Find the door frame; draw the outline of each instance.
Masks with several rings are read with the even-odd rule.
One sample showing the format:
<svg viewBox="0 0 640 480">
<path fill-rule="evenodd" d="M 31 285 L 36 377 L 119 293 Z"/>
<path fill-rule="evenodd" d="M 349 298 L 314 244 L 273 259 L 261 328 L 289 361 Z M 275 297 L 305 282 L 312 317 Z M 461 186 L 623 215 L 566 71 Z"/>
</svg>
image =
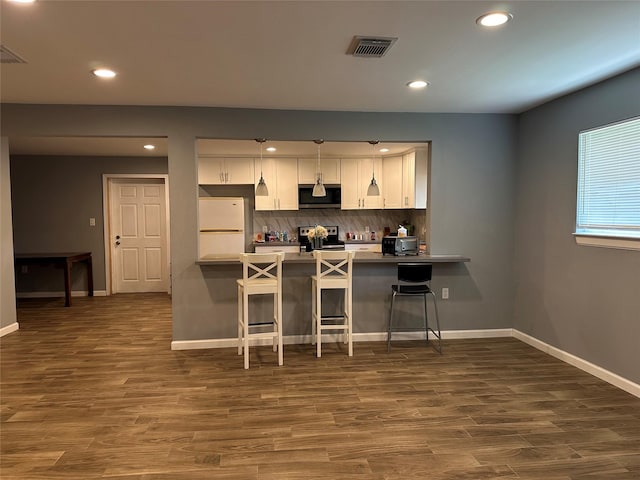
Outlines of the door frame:
<svg viewBox="0 0 640 480">
<path fill-rule="evenodd" d="M 166 247 L 166 256 L 168 280 L 168 288 L 167 293 L 171 294 L 172 287 L 170 239 L 171 238 L 170 231 L 169 188 L 169 178 L 168 174 L 103 174 L 103 223 L 105 258 L 106 296 L 111 295 L 113 291 L 112 284 L 112 271 L 113 267 L 111 255 L 111 247 L 110 242 L 111 234 L 110 230 L 111 220 L 110 188 L 112 183 L 117 180 L 155 180 L 159 179 L 163 180 L 165 191 L 165 195 Z"/>
</svg>

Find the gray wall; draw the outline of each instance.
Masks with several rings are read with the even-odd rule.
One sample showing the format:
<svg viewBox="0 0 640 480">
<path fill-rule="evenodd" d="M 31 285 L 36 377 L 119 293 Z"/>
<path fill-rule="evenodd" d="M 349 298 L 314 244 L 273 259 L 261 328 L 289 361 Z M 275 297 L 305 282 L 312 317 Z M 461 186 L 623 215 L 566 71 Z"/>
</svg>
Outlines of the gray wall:
<svg viewBox="0 0 640 480">
<path fill-rule="evenodd" d="M 482 329 L 511 327 L 513 311 L 513 284 L 512 261 L 513 248 L 516 117 L 512 115 L 354 113 L 173 107 L 18 105 L 7 104 L 1 107 L 3 135 L 167 136 L 171 221 L 172 297 L 174 321 L 173 336 L 175 340 L 209 339 L 233 335 L 236 311 L 235 296 L 225 294 L 227 280 L 194 264 L 197 254 L 196 206 L 197 186 L 195 138 L 199 137 L 243 139 L 261 137 L 284 140 L 306 140 L 320 137 L 333 141 L 361 141 L 374 138 L 386 141 L 432 141 L 431 190 L 431 253 L 459 253 L 472 257 L 469 264 L 440 268 L 434 286 L 448 286 L 451 290 L 451 300 L 442 303 L 443 329 Z M 371 320 L 376 324 L 383 317 Z"/>
<path fill-rule="evenodd" d="M 0 329 L 16 323 L 16 310 L 14 276 L 13 239 L 12 234 L 11 199 L 10 168 L 8 139 L 4 136 L 0 140 Z"/>
<path fill-rule="evenodd" d="M 514 328 L 640 384 L 640 356 L 638 352 L 638 340 L 640 336 L 640 252 L 583 246 L 578 246 L 572 235 L 575 225 L 577 167 L 577 135 L 581 130 L 640 115 L 640 68 L 628 73 L 529 111 L 520 116 L 518 135 L 517 205 L 515 270 L 516 286 Z"/>
<path fill-rule="evenodd" d="M 14 243 L 14 251 L 23 253 L 42 252 L 65 252 L 92 251 L 94 274 L 94 289 L 106 290 L 105 263 L 103 199 L 103 174 L 140 173 L 167 173 L 167 158 L 134 157 L 130 158 L 97 156 L 93 157 L 75 156 L 27 156 L 11 155 L 11 173 Z M 45 291 L 50 292 L 61 292 L 64 288 L 63 278 L 60 271 L 47 267 L 29 266 L 28 273 L 16 273 L 17 292 Z M 86 291 L 86 267 L 76 264 L 72 276 L 72 290 Z M 89 217 L 96 218 L 96 227 L 89 226 Z"/>
</svg>

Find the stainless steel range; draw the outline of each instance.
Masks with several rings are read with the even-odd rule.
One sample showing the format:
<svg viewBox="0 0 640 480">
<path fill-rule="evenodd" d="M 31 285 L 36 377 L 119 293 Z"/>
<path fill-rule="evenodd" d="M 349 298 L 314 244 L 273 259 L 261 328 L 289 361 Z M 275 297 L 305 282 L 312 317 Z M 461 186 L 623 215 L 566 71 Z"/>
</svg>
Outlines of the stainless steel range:
<svg viewBox="0 0 640 480">
<path fill-rule="evenodd" d="M 343 250 L 345 249 L 344 241 L 339 240 L 339 226 L 324 226 L 327 230 L 328 236 L 323 242 L 322 249 Z M 302 226 L 298 228 L 298 238 L 301 245 L 305 246 L 306 251 L 308 252 L 312 250 L 312 245 L 308 237 L 309 231 L 314 229 L 316 226 Z"/>
</svg>

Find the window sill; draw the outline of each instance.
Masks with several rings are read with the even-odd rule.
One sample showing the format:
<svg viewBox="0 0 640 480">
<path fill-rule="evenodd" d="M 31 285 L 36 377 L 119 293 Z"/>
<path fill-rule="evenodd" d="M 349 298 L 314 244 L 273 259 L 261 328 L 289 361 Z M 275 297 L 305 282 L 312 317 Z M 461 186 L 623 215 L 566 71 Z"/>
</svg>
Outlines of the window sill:
<svg viewBox="0 0 640 480">
<path fill-rule="evenodd" d="M 575 240 L 578 245 L 587 246 L 609 248 L 629 250 L 640 250 L 640 239 L 634 238 L 629 238 L 611 237 L 580 233 L 574 233 Z"/>
</svg>

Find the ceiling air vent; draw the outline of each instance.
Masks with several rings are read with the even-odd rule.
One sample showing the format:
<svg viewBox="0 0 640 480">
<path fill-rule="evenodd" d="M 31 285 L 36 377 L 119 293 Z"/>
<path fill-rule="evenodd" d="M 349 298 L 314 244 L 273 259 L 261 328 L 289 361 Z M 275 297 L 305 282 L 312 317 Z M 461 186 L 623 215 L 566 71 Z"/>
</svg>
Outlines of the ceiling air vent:
<svg viewBox="0 0 640 480">
<path fill-rule="evenodd" d="M 384 56 L 389 49 L 397 39 L 393 37 L 375 37 L 355 36 L 346 53 L 358 57 L 376 57 L 378 58 Z"/>
<path fill-rule="evenodd" d="M 12 64 L 27 63 L 25 60 L 15 53 L 13 52 L 4 45 L 0 45 L 0 63 L 5 64 Z"/>
</svg>

